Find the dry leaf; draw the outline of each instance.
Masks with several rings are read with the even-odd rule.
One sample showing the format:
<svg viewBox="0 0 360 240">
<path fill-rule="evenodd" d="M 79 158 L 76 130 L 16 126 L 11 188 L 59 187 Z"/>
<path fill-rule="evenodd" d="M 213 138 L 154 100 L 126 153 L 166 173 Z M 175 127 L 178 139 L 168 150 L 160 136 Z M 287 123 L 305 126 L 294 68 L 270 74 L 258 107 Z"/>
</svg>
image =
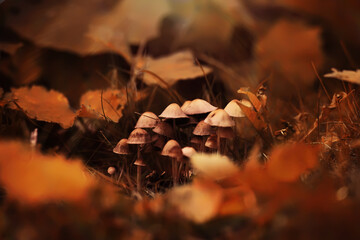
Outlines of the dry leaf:
<svg viewBox="0 0 360 240">
<path fill-rule="evenodd" d="M 274 81 L 279 81 L 279 78 L 284 78 L 299 86 L 311 86 L 315 78 L 314 70 L 311 65 L 312 61 L 319 69 L 322 65 L 323 61 L 323 57 L 321 49 L 320 29 L 316 27 L 310 27 L 298 22 L 293 22 L 282 20 L 274 25 L 263 38 L 258 41 L 256 48 L 256 55 L 261 65 L 264 69 L 266 74 L 271 73 L 275 73 Z"/>
<path fill-rule="evenodd" d="M 49 91 L 44 88 L 40 86 L 33 86 L 30 88 L 26 87 L 18 88 L 17 89 L 13 88 L 10 94 L 7 95 L 7 100 L 12 100 L 16 102 L 9 105 L 12 109 L 19 109 L 18 106 L 31 118 L 34 118 L 41 121 L 53 122 L 58 123 L 64 128 L 68 128 L 72 126 L 76 115 L 71 109 L 68 102 L 67 98 L 62 94 L 56 91 L 52 90 Z"/>
<path fill-rule="evenodd" d="M 87 92 L 81 97 L 80 102 L 81 105 L 85 106 L 87 112 L 86 115 L 84 109 L 79 112 L 85 114 L 87 117 L 92 116 L 96 116 L 99 118 L 107 118 L 112 121 L 117 122 L 122 116 L 122 111 L 127 103 L 127 94 L 125 89 L 117 90 L 119 89 L 109 89 L 105 90 L 92 90 Z M 146 96 L 145 92 L 138 91 L 134 100 L 134 101 L 138 101 Z"/>
<path fill-rule="evenodd" d="M 121 54 L 127 59 L 131 59 L 128 43 L 137 44 L 157 35 L 158 25 L 162 18 L 168 13 L 169 9 L 168 4 L 166 0 L 155 0 L 151 1 L 141 0 L 105 1 L 90 0 L 86 1 L 80 0 L 64 1 L 60 1 L 48 0 L 50 1 L 32 3 L 28 1 L 6 1 L 3 6 L 7 11 L 5 16 L 6 24 L 16 31 L 20 35 L 31 40 L 41 46 L 54 48 L 64 50 L 73 51 L 79 54 L 94 54 L 104 52 L 115 51 Z M 14 8 L 19 9 L 18 14 L 11 14 Z"/>
<path fill-rule="evenodd" d="M 217 154 L 210 154 L 200 153 L 198 154 L 194 154 L 191 158 L 191 163 L 195 171 L 205 177 L 212 179 L 218 180 L 223 179 L 227 177 L 230 177 L 238 172 L 239 169 L 228 157 Z"/>
<path fill-rule="evenodd" d="M 328 78 L 334 78 L 356 84 L 360 84 L 360 69 L 358 69 L 355 71 L 348 70 L 338 71 L 338 70 L 334 68 L 330 69 L 334 72 L 323 75 Z"/>
<path fill-rule="evenodd" d="M 68 160 L 61 156 L 42 155 L 41 153 L 27 145 L 17 142 L 0 142 L 0 180 L 2 185 L 5 189 L 8 197 L 26 203 L 42 203 L 50 201 L 66 200 L 71 201 L 75 201 L 83 199 L 86 195 L 87 191 L 92 184 L 92 180 L 84 173 L 84 167 L 80 160 Z"/>
<path fill-rule="evenodd" d="M 258 112 L 256 112 L 251 106 L 251 108 L 244 105 L 239 102 L 237 102 L 241 109 L 245 115 L 249 120 L 257 131 L 262 132 L 267 126 L 265 122 Z"/>
<path fill-rule="evenodd" d="M 261 102 L 257 97 L 256 95 L 244 88 L 240 88 L 237 92 L 243 94 L 245 94 L 249 99 L 252 104 L 256 110 L 257 112 L 261 112 L 261 108 L 264 107 Z"/>
<path fill-rule="evenodd" d="M 143 73 L 143 80 L 146 84 L 150 85 L 155 84 L 165 87 L 171 86 L 180 80 L 193 79 L 198 77 L 202 77 L 204 74 L 209 74 L 212 70 L 208 67 L 202 66 L 204 73 L 201 68 L 201 67 L 194 64 L 194 58 L 191 52 L 188 49 L 187 51 L 179 52 L 173 54 L 169 56 L 162 57 L 157 59 L 154 59 L 150 57 L 147 57 L 142 60 L 142 64 L 138 64 L 137 69 L 140 74 L 142 70 L 150 71 L 150 73 L 146 72 Z M 155 74 L 161 78 L 162 80 L 159 79 L 151 73 Z"/>
<path fill-rule="evenodd" d="M 176 208 L 187 218 L 197 223 L 204 223 L 212 218 L 217 215 L 219 207 L 221 203 L 223 193 L 221 188 L 213 182 L 209 182 L 205 181 L 204 182 L 196 181 L 190 185 L 186 185 L 174 188 L 169 193 L 169 203 Z"/>
<path fill-rule="evenodd" d="M 270 176 L 280 181 L 289 182 L 296 181 L 299 177 L 302 174 L 308 170 L 315 168 L 318 164 L 318 156 L 319 148 L 300 143 L 290 143 L 274 148 L 271 153 L 267 165 L 267 171 Z"/>
</svg>

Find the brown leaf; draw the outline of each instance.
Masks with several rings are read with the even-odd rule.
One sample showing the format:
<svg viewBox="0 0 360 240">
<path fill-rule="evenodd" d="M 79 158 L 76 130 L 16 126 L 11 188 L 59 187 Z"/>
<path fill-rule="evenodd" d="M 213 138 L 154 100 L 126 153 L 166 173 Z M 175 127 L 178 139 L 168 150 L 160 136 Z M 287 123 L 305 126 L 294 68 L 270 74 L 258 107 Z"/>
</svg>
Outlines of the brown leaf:
<svg viewBox="0 0 360 240">
<path fill-rule="evenodd" d="M 313 62 L 318 68 L 322 66 L 323 61 L 323 57 L 321 49 L 320 28 L 307 26 L 299 22 L 293 22 L 282 20 L 277 22 L 257 44 L 256 49 L 257 60 L 258 59 L 266 74 L 273 73 L 275 74 L 274 81 L 278 81 L 285 78 L 298 86 L 311 86 L 315 77 L 314 70 L 312 69 L 311 62 Z M 282 90 L 286 91 L 286 87 Z"/>
<path fill-rule="evenodd" d="M 84 55 L 113 51 L 117 52 L 124 56 L 127 60 L 131 59 L 128 43 L 137 44 L 157 35 L 157 27 L 161 19 L 168 13 L 169 9 L 167 1 L 163 0 L 155 0 L 150 2 L 145 0 L 140 0 L 106 1 L 106 2 L 94 0 L 85 1 L 81 0 L 63 1 L 57 1 L 51 0 L 34 4 L 25 0 L 13 2 L 5 2 L 4 6 L 6 10 L 6 24 L 16 31 L 20 35 L 29 39 L 41 46 L 71 51 Z M 19 9 L 18 14 L 11 14 L 14 8 Z"/>
<path fill-rule="evenodd" d="M 66 200 L 71 201 L 77 201 L 83 199 L 86 195 L 87 191 L 92 184 L 92 179 L 84 173 L 84 167 L 80 160 L 68 160 L 61 156 L 57 156 L 43 155 L 35 149 L 31 149 L 30 147 L 19 142 L 0 142 L 0 173 L 0 180 L 7 193 L 8 197 L 26 203 L 42 203 L 50 201 Z"/>
<path fill-rule="evenodd" d="M 261 102 L 257 97 L 256 95 L 249 91 L 245 88 L 241 88 L 236 92 L 243 94 L 245 94 L 249 99 L 252 104 L 256 110 L 257 112 L 261 112 L 261 108 L 264 107 Z"/>
<path fill-rule="evenodd" d="M 257 131 L 262 132 L 267 126 L 265 122 L 258 112 L 257 112 L 252 108 L 248 107 L 244 105 L 239 101 L 238 104 L 245 115 L 250 121 L 253 125 Z"/>
<path fill-rule="evenodd" d="M 127 98 L 127 94 L 125 89 L 108 89 L 104 90 L 92 90 L 87 92 L 81 97 L 80 102 L 81 105 L 85 106 L 87 114 L 84 113 L 84 109 L 78 113 L 83 113 L 87 116 L 97 116 L 97 118 L 107 118 L 112 121 L 117 122 L 122 116 L 122 111 L 127 103 L 128 99 Z M 134 100 L 134 101 L 138 101 L 146 96 L 145 92 L 138 91 Z"/>
<path fill-rule="evenodd" d="M 33 86 L 30 88 L 26 87 L 16 88 L 18 89 L 13 88 L 10 94 L 7 95 L 7 100 L 12 100 L 16 103 L 11 103 L 9 106 L 14 109 L 19 109 L 19 107 L 30 117 L 42 121 L 53 122 L 58 123 L 64 128 L 68 128 L 72 126 L 76 115 L 71 109 L 68 102 L 67 98 L 59 92 L 52 90 L 49 91 L 44 88 L 40 86 Z"/>
<path fill-rule="evenodd" d="M 298 179 L 300 176 L 302 174 L 308 170 L 315 168 L 318 164 L 318 156 L 319 148 L 300 143 L 290 143 L 274 148 L 271 153 L 267 165 L 267 171 L 270 176 L 280 181 L 288 182 L 292 182 Z"/>
<path fill-rule="evenodd" d="M 163 57 L 156 59 L 149 57 L 144 58 L 141 64 L 138 64 L 137 69 L 141 74 L 142 69 L 151 72 L 150 74 L 144 71 L 143 80 L 146 84 L 150 85 L 155 84 L 165 87 L 171 86 L 180 80 L 192 79 L 203 76 L 204 74 L 208 74 L 212 71 L 209 67 L 203 66 L 202 67 L 204 71 L 198 66 L 194 64 L 194 58 L 191 52 L 187 50 L 188 51 L 178 52 L 168 56 Z M 153 73 L 160 77 L 163 80 L 159 80 L 156 76 L 152 74 Z"/>
</svg>

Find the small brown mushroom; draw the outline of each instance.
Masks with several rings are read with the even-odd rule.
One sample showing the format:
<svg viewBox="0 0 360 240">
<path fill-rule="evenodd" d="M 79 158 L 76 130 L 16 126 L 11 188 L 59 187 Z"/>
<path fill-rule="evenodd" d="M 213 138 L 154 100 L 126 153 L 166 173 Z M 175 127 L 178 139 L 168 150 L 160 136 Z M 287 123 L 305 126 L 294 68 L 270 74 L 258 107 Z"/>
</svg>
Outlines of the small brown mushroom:
<svg viewBox="0 0 360 240">
<path fill-rule="evenodd" d="M 189 103 L 185 106 L 183 108 L 183 112 L 188 115 L 192 115 L 203 114 L 216 110 L 217 108 L 206 101 L 202 99 L 195 99 Z"/>
<path fill-rule="evenodd" d="M 170 124 L 166 122 L 162 121 L 160 121 L 157 126 L 153 129 L 151 130 L 154 132 L 160 135 L 165 136 L 169 138 L 173 138 L 174 136 L 174 131 Z"/>
<path fill-rule="evenodd" d="M 150 112 L 144 112 L 140 117 L 137 122 L 135 126 L 135 128 L 152 128 L 156 127 L 157 124 L 160 120 L 154 113 Z"/>
<path fill-rule="evenodd" d="M 202 140 L 201 143 L 200 147 L 200 151 L 204 151 L 205 149 L 204 150 L 205 145 L 206 137 L 212 134 L 214 134 L 215 131 L 214 130 L 210 125 L 204 122 L 204 120 L 203 120 L 198 123 L 193 132 L 194 135 L 199 136 L 200 136 Z"/>
<path fill-rule="evenodd" d="M 205 143 L 205 146 L 212 149 L 218 149 L 218 145 L 217 141 L 218 139 L 216 135 L 212 135 L 208 137 Z"/>
<path fill-rule="evenodd" d="M 165 145 L 162 151 L 161 155 L 170 157 L 172 160 L 172 166 L 173 182 L 175 186 L 177 183 L 177 170 L 176 161 L 180 161 L 183 155 L 182 153 L 182 149 L 177 141 L 173 140 L 169 140 Z"/>
<path fill-rule="evenodd" d="M 243 105 L 248 107 L 252 107 L 252 104 L 247 100 L 241 100 L 233 99 L 228 103 L 224 109 L 229 115 L 230 116 L 234 118 L 240 118 L 245 117 L 245 115 L 238 104 L 239 103 L 243 104 Z"/>
<path fill-rule="evenodd" d="M 185 118 L 189 118 L 181 109 L 181 108 L 178 104 L 174 103 L 173 103 L 169 105 L 165 109 L 159 116 L 159 117 L 167 119 L 176 119 Z"/>
<path fill-rule="evenodd" d="M 120 140 L 117 144 L 113 150 L 114 153 L 122 155 L 127 155 L 131 153 L 129 149 L 128 142 L 127 144 L 128 139 L 124 138 Z"/>
<path fill-rule="evenodd" d="M 140 149 L 141 145 L 146 144 L 152 141 L 152 139 L 150 135 L 146 130 L 140 128 L 132 131 L 129 136 L 128 139 L 127 143 L 130 144 L 134 144 L 138 145 L 137 148 L 137 159 L 142 159 L 140 153 Z M 137 165 L 137 189 L 139 193 L 141 190 L 141 165 Z"/>
<path fill-rule="evenodd" d="M 206 123 L 212 126 L 214 126 L 218 128 L 217 133 L 217 140 L 218 148 L 217 148 L 220 153 L 222 152 L 221 145 L 220 137 L 220 133 L 219 131 L 220 127 L 231 127 L 235 126 L 235 123 L 228 114 L 225 110 L 221 109 L 217 109 L 209 114 L 207 118 L 203 121 Z"/>
<path fill-rule="evenodd" d="M 107 170 L 108 174 L 110 175 L 114 175 L 116 171 L 116 168 L 112 166 L 110 166 Z"/>
</svg>

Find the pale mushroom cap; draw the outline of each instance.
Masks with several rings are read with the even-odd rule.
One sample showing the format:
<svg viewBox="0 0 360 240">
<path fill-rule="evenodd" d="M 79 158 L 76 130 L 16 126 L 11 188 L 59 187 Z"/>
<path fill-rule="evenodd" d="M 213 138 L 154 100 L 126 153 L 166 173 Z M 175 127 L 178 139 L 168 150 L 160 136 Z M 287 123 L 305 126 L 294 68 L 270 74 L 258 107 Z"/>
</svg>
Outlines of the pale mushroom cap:
<svg viewBox="0 0 360 240">
<path fill-rule="evenodd" d="M 135 160 L 134 165 L 138 166 L 142 166 L 142 167 L 146 166 L 146 163 L 142 160 L 144 159 L 139 158 L 141 159 L 136 159 L 136 162 Z"/>
<path fill-rule="evenodd" d="M 135 126 L 135 128 L 154 128 L 160 120 L 159 119 L 154 113 L 150 112 L 144 112 L 140 117 L 137 122 Z"/>
<path fill-rule="evenodd" d="M 117 154 L 126 155 L 131 153 L 129 149 L 128 142 L 127 144 L 128 139 L 124 138 L 125 139 L 122 139 L 118 142 L 116 146 L 113 150 L 113 152 Z"/>
<path fill-rule="evenodd" d="M 107 169 L 108 174 L 111 175 L 115 174 L 116 170 L 116 168 L 111 166 Z"/>
<path fill-rule="evenodd" d="M 190 102 L 187 106 L 183 108 L 183 111 L 184 113 L 189 115 L 202 114 L 210 112 L 216 110 L 217 108 L 206 101 L 202 99 L 194 99 L 194 100 Z"/>
<path fill-rule="evenodd" d="M 211 125 L 208 124 L 203 121 L 205 120 L 203 120 L 199 122 L 195 128 L 193 132 L 194 135 L 201 136 L 208 136 L 214 133 L 214 131 L 211 126 Z"/>
<path fill-rule="evenodd" d="M 216 149 L 217 149 L 217 137 L 216 135 L 212 135 L 208 137 L 206 143 L 205 141 L 205 146 L 209 148 Z"/>
<path fill-rule="evenodd" d="M 177 141 L 173 140 L 169 140 L 165 145 L 162 151 L 161 155 L 166 156 L 168 156 L 172 158 L 181 158 L 182 156 L 182 149 Z"/>
<path fill-rule="evenodd" d="M 249 101 L 245 100 L 241 100 L 233 99 L 228 103 L 224 109 L 231 117 L 238 118 L 245 117 L 245 115 L 242 110 L 238 104 L 239 103 L 243 104 L 243 105 L 248 107 L 252 107 L 251 103 Z"/>
<path fill-rule="evenodd" d="M 192 102 L 190 100 L 186 100 L 181 107 L 181 110 L 184 111 L 184 109 L 188 108 L 186 107 Z"/>
<path fill-rule="evenodd" d="M 172 127 L 169 123 L 162 121 L 160 121 L 157 126 L 153 129 L 151 130 L 154 132 L 160 135 L 165 136 L 171 138 L 175 137 L 174 136 L 174 132 Z"/>
<path fill-rule="evenodd" d="M 222 109 L 218 109 L 211 112 L 204 121 L 206 123 L 212 126 L 221 127 L 231 127 L 235 125 L 235 123 L 234 122 L 226 111 Z"/>
<path fill-rule="evenodd" d="M 150 134 L 148 134 L 146 130 L 140 128 L 133 130 L 130 134 L 128 138 L 127 144 L 144 144 L 148 143 L 152 141 Z"/>
<path fill-rule="evenodd" d="M 234 138 L 234 132 L 232 128 L 230 127 L 221 127 L 218 129 L 218 133 L 221 139 L 222 138 L 230 139 Z"/>
<path fill-rule="evenodd" d="M 167 119 L 187 118 L 189 117 L 183 112 L 178 104 L 174 103 L 173 103 L 169 105 L 168 105 L 165 109 L 159 116 L 159 117 Z"/>
<path fill-rule="evenodd" d="M 187 147 L 189 146 L 182 148 L 182 154 L 187 157 L 189 158 L 196 153 L 198 152 L 192 147 Z"/>
</svg>

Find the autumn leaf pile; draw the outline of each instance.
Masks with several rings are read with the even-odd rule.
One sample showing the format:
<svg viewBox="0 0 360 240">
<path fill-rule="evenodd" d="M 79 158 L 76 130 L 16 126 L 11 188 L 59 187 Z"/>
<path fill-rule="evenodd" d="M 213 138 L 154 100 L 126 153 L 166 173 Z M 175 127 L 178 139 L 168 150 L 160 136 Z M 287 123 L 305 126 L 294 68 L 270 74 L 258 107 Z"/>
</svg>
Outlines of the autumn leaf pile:
<svg viewBox="0 0 360 240">
<path fill-rule="evenodd" d="M 355 30 L 360 28 L 360 6 L 358 1 L 249 0 L 209 1 L 140 0 L 102 1 L 95 0 L 45 1 L 4 0 L 0 4 L 0 239 L 354 239 L 359 239 L 360 233 L 357 223 L 360 206 L 360 114 L 359 87 L 360 37 Z M 120 152 L 119 144 L 130 139 L 139 118 L 149 112 L 154 125 L 140 132 L 147 135 L 144 143 L 133 142 L 125 145 L 126 153 Z M 208 125 L 209 134 L 195 136 L 193 132 L 197 124 L 210 124 L 206 119 L 216 113 L 217 109 L 225 109 L 222 113 L 231 123 L 231 127 Z M 194 114 L 183 112 L 193 99 L 202 99 L 212 110 Z M 178 119 L 160 115 L 171 103 L 176 103 L 183 115 Z M 164 146 L 171 140 L 177 140 L 176 153 L 165 153 Z M 153 129 L 162 124 L 171 132 L 161 135 Z"/>
</svg>

